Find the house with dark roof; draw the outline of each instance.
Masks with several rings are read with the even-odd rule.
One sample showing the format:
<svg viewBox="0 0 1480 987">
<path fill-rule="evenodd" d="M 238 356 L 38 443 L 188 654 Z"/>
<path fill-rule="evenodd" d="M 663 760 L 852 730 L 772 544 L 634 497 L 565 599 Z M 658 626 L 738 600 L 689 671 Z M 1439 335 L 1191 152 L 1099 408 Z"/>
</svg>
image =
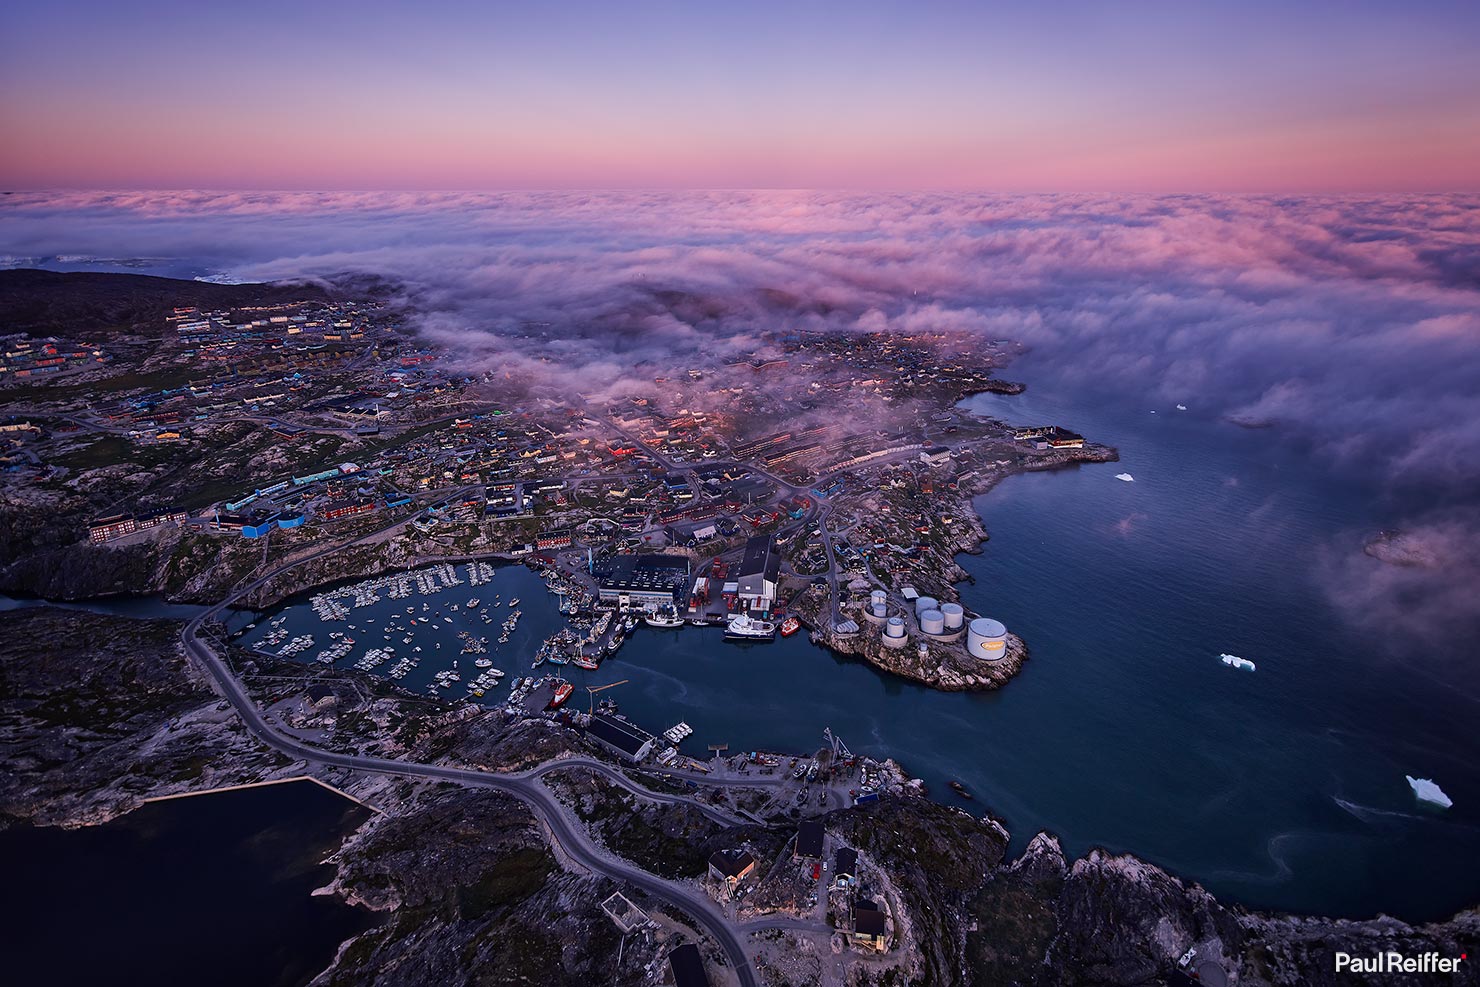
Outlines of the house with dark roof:
<svg viewBox="0 0 1480 987">
<path fill-rule="evenodd" d="M 821 822 L 814 820 L 807 820 L 799 824 L 794 850 L 793 858 L 797 860 L 804 859 L 813 859 L 820 860 L 823 855 L 824 827 Z"/>
<path fill-rule="evenodd" d="M 840 884 L 850 882 L 856 877 L 858 857 L 857 851 L 847 847 L 839 847 L 835 854 L 835 868 L 834 881 Z"/>
<path fill-rule="evenodd" d="M 694 943 L 687 943 L 671 951 L 668 956 L 670 966 L 674 979 L 675 987 L 709 987 L 709 981 L 699 949 Z"/>
<path fill-rule="evenodd" d="M 308 705 L 314 709 L 319 710 L 337 704 L 337 695 L 331 688 L 322 684 L 316 684 L 309 687 L 307 691 L 307 697 Z"/>
<path fill-rule="evenodd" d="M 722 883 L 732 890 L 746 876 L 754 870 L 756 861 L 748 851 L 733 849 L 715 851 L 709 860 L 708 875 L 717 883 Z"/>
<path fill-rule="evenodd" d="M 878 952 L 884 952 L 886 948 L 886 917 L 873 901 L 861 900 L 855 904 L 853 915 L 853 926 L 852 938 L 855 943 L 869 947 Z"/>
</svg>

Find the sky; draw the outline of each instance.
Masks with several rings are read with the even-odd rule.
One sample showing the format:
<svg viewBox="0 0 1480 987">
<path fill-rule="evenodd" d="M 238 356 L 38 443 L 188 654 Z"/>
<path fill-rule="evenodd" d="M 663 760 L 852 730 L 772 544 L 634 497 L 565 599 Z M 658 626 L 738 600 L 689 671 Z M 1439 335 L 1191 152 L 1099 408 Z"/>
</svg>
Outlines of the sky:
<svg viewBox="0 0 1480 987">
<path fill-rule="evenodd" d="M 1472 191 L 1480 187 L 1480 6 L 1472 2 L 1204 2 L 904 3 L 838 2 L 664 3 L 339 2 L 223 4 L 64 0 L 43 4 L 9 4 L 0 17 L 0 189 L 161 188 L 330 190 L 807 188 L 1142 192 Z"/>
</svg>

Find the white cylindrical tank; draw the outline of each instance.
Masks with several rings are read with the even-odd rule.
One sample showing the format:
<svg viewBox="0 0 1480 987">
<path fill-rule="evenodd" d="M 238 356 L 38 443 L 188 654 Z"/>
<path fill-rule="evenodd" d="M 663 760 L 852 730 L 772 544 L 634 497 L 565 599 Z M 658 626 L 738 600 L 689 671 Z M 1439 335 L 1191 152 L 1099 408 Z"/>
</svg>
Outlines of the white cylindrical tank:
<svg viewBox="0 0 1480 987">
<path fill-rule="evenodd" d="M 964 609 L 960 604 L 947 602 L 939 607 L 944 619 L 944 626 L 946 630 L 958 630 L 963 626 L 964 616 Z"/>
<path fill-rule="evenodd" d="M 939 635 L 944 633 L 944 618 L 941 611 L 933 609 L 921 613 L 919 619 L 921 631 L 926 634 Z"/>
<path fill-rule="evenodd" d="M 903 638 L 905 635 L 905 625 L 903 619 L 899 617 L 892 617 L 888 619 L 885 630 L 885 635 L 894 638 Z"/>
<path fill-rule="evenodd" d="M 922 641 L 918 646 L 918 654 L 921 659 L 924 659 L 928 657 L 929 647 L 927 643 Z"/>
<path fill-rule="evenodd" d="M 887 593 L 882 590 L 873 590 L 870 595 L 870 600 L 872 605 L 878 605 L 886 603 L 887 599 Z"/>
<path fill-rule="evenodd" d="M 938 609 L 938 601 L 932 597 L 921 596 L 916 601 L 916 610 L 917 618 L 922 615 L 927 611 Z"/>
<path fill-rule="evenodd" d="M 1007 630 L 1000 621 L 983 617 L 972 621 L 968 627 L 967 648 L 968 654 L 981 660 L 990 661 L 1000 660 L 1005 652 Z"/>
</svg>

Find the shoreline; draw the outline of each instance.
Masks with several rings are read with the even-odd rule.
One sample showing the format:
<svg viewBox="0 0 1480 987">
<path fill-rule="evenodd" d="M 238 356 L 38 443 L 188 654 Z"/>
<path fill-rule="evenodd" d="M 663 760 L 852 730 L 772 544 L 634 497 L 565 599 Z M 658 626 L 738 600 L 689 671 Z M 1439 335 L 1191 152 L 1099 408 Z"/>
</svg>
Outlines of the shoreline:
<svg viewBox="0 0 1480 987">
<path fill-rule="evenodd" d="M 839 656 L 859 659 L 877 670 L 943 692 L 990 691 L 1004 687 L 1021 671 L 1031 652 L 1026 641 L 1009 631 L 1004 657 L 992 663 L 971 659 L 957 641 L 929 641 L 925 656 L 919 654 L 920 635 L 915 633 L 905 647 L 884 647 L 881 636 L 869 619 L 857 620 L 861 630 L 845 634 L 825 625 L 821 614 L 814 610 L 796 613 L 810 632 L 811 642 Z M 1030 472 L 1043 472 L 1119 461 L 1118 449 L 1090 444 L 1081 450 L 1064 450 L 1054 458 L 1011 469 L 994 470 L 980 476 L 957 492 L 951 506 L 955 517 L 966 522 L 966 530 L 954 535 L 949 545 L 952 562 L 939 587 L 916 587 L 929 590 L 942 602 L 960 602 L 959 585 L 975 581 L 955 560 L 962 555 L 979 555 L 990 536 L 973 502 L 1010 477 Z M 912 611 L 904 610 L 908 628 L 917 631 Z"/>
</svg>

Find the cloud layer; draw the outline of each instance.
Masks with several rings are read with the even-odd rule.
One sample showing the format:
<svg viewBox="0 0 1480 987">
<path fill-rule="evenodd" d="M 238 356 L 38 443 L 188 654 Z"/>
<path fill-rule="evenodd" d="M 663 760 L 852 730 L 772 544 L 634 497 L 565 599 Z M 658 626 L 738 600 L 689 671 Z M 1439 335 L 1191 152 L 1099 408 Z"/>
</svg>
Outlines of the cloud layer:
<svg viewBox="0 0 1480 987">
<path fill-rule="evenodd" d="M 618 381 L 634 361 L 656 353 L 697 353 L 750 345 L 757 331 L 780 328 L 950 327 L 1023 340 L 1063 385 L 1147 394 L 1166 403 L 1185 401 L 1248 424 L 1277 423 L 1335 469 L 1358 472 L 1418 514 L 1443 510 L 1442 531 L 1480 529 L 1473 521 L 1480 480 L 1480 195 L 1357 197 L 864 195 L 808 192 L 424 194 L 150 193 L 11 194 L 0 201 L 0 253 L 22 258 L 62 255 L 185 257 L 240 278 L 314 277 L 366 271 L 401 282 L 420 313 L 419 328 L 465 353 L 471 367 L 519 360 L 506 334 L 544 328 L 563 371 L 579 368 L 584 386 Z"/>
</svg>

